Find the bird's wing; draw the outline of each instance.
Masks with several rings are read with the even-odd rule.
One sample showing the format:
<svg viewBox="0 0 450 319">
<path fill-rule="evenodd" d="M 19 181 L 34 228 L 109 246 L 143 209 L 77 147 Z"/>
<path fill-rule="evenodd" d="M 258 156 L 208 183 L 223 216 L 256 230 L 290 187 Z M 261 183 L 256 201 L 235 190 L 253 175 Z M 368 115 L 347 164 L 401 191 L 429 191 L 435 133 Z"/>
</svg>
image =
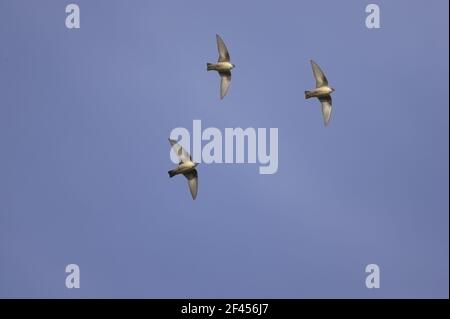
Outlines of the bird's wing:
<svg viewBox="0 0 450 319">
<path fill-rule="evenodd" d="M 321 103 L 322 107 L 322 112 L 325 126 L 327 126 L 330 120 L 332 111 L 332 100 L 331 96 L 328 96 L 324 97 L 320 97 L 319 99 Z"/>
<path fill-rule="evenodd" d="M 188 181 L 188 185 L 193 199 L 195 200 L 198 190 L 198 174 L 196 169 L 193 169 L 193 170 L 189 172 L 184 174 Z"/>
<path fill-rule="evenodd" d="M 218 62 L 230 62 L 230 56 L 227 48 L 224 42 L 220 36 L 216 34 L 217 44 L 219 55 Z"/>
<path fill-rule="evenodd" d="M 227 72 L 220 72 L 219 74 L 221 78 L 220 91 L 220 95 L 221 99 L 223 99 L 227 93 L 230 85 L 231 83 L 231 77 L 232 79 L 231 72 L 229 71 Z"/>
<path fill-rule="evenodd" d="M 312 60 L 311 59 L 311 64 L 313 72 L 316 82 L 316 87 L 318 88 L 324 86 L 328 86 L 328 81 L 325 75 L 319 66 Z"/>
<path fill-rule="evenodd" d="M 170 139 L 169 140 L 169 141 L 172 147 L 172 149 L 179 158 L 181 162 L 185 162 L 190 161 L 192 160 L 190 155 L 189 154 L 177 141 Z"/>
</svg>

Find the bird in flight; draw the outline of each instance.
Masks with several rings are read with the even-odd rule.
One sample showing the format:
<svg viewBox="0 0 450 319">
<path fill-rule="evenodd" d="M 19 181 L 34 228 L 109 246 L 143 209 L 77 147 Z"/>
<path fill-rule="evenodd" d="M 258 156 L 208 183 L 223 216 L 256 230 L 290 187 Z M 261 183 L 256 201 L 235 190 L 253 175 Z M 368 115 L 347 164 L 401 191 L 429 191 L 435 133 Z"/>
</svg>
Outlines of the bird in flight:
<svg viewBox="0 0 450 319">
<path fill-rule="evenodd" d="M 316 81 L 316 88 L 309 91 L 305 91 L 305 99 L 308 99 L 314 97 L 318 98 L 321 103 L 322 107 L 322 112 L 325 126 L 327 126 L 330 120 L 332 109 L 332 102 L 331 93 L 335 91 L 335 89 L 329 86 L 328 81 L 324 73 L 318 65 L 311 59 L 312 70 Z"/>
<path fill-rule="evenodd" d="M 217 71 L 221 79 L 220 90 L 220 98 L 223 99 L 227 93 L 231 82 L 231 70 L 236 66 L 230 62 L 230 56 L 227 48 L 224 42 L 220 36 L 216 34 L 217 45 L 219 53 L 218 63 L 207 63 L 207 71 Z"/>
<path fill-rule="evenodd" d="M 168 171 L 169 177 L 173 177 L 177 175 L 182 174 L 186 177 L 188 181 L 188 185 L 193 199 L 195 200 L 198 190 L 198 175 L 196 167 L 199 164 L 194 162 L 188 152 L 179 144 L 174 140 L 169 139 L 172 149 L 178 157 L 180 161 L 178 165 L 175 169 Z"/>
</svg>

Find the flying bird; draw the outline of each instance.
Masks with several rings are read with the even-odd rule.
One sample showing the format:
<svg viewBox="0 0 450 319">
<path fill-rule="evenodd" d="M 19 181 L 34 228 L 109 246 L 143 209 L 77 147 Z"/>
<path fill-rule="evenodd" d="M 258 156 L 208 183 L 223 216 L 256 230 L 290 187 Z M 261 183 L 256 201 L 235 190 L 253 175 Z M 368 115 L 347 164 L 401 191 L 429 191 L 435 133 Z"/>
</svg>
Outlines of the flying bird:
<svg viewBox="0 0 450 319">
<path fill-rule="evenodd" d="M 332 102 L 331 93 L 336 90 L 328 85 L 328 81 L 324 73 L 318 65 L 311 59 L 312 70 L 316 81 L 316 88 L 310 91 L 305 91 L 305 100 L 313 97 L 317 97 L 321 103 L 322 107 L 322 112 L 325 126 L 327 126 L 330 120 L 332 109 Z"/>
<path fill-rule="evenodd" d="M 171 178 L 177 175 L 182 174 L 186 177 L 188 181 L 188 185 L 193 199 L 195 200 L 198 190 L 198 175 L 196 167 L 199 164 L 194 162 L 188 152 L 179 144 L 174 140 L 169 139 L 172 149 L 178 157 L 180 161 L 178 165 L 175 169 L 168 171 L 169 177 Z"/>
<path fill-rule="evenodd" d="M 217 45 L 219 54 L 218 62 L 214 64 L 212 63 L 207 63 L 207 71 L 217 71 L 219 74 L 221 79 L 220 90 L 220 98 L 223 99 L 227 93 L 231 82 L 231 70 L 236 66 L 230 62 L 230 56 L 227 48 L 224 42 L 220 36 L 216 34 Z"/>
</svg>

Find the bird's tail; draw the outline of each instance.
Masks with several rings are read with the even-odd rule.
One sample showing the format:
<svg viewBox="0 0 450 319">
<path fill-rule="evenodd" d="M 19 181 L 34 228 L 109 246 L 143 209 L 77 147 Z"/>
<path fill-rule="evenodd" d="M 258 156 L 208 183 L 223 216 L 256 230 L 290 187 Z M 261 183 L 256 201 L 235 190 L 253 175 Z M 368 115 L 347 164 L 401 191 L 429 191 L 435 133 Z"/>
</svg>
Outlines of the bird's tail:
<svg viewBox="0 0 450 319">
<path fill-rule="evenodd" d="M 170 178 L 171 178 L 175 176 L 176 174 L 175 170 L 171 170 L 169 171 L 168 172 Z"/>
<path fill-rule="evenodd" d="M 213 64 L 211 63 L 207 63 L 207 71 L 209 71 L 213 70 Z"/>
<path fill-rule="evenodd" d="M 305 99 L 308 99 L 312 97 L 312 92 L 310 91 L 306 91 L 304 92 L 305 94 Z"/>
</svg>

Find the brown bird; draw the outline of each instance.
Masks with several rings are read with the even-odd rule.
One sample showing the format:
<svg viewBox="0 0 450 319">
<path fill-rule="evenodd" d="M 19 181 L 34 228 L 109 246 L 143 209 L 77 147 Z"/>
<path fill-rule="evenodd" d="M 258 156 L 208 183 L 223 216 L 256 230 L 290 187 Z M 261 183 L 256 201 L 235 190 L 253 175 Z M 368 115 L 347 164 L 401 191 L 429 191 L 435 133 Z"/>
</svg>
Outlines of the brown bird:
<svg viewBox="0 0 450 319">
<path fill-rule="evenodd" d="M 224 42 L 220 36 L 216 34 L 217 45 L 219 53 L 218 63 L 207 63 L 207 71 L 217 71 L 221 77 L 220 94 L 220 98 L 223 99 L 227 93 L 231 82 L 231 70 L 236 66 L 230 62 L 230 56 L 227 48 Z"/>
<path fill-rule="evenodd" d="M 198 164 L 193 161 L 192 158 L 183 147 L 174 140 L 169 139 L 172 149 L 179 158 L 180 159 L 180 163 L 175 169 L 168 171 L 169 177 L 173 177 L 177 175 L 182 174 L 186 177 L 188 181 L 188 185 L 193 199 L 195 200 L 198 190 L 198 174 L 196 168 Z"/>
<path fill-rule="evenodd" d="M 322 112 L 325 126 L 327 126 L 330 120 L 332 109 L 332 102 L 331 93 L 336 90 L 328 85 L 328 81 L 324 73 L 318 65 L 311 59 L 312 70 L 316 81 L 316 88 L 310 91 L 305 91 L 305 100 L 313 97 L 317 97 L 321 103 L 322 107 Z"/>
</svg>

